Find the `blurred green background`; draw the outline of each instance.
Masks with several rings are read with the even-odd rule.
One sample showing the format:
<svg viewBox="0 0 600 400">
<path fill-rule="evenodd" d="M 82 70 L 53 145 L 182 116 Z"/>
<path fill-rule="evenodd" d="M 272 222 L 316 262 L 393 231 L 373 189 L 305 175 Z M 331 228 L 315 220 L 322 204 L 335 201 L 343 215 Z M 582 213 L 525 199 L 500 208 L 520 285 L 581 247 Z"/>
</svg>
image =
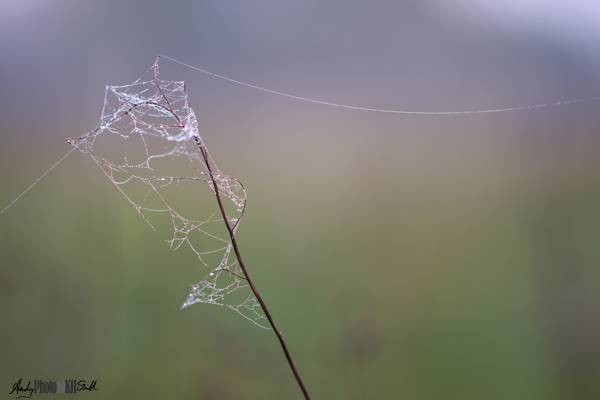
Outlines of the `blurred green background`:
<svg viewBox="0 0 600 400">
<path fill-rule="evenodd" d="M 493 114 L 430 116 L 372 113 L 307 103 L 238 86 L 164 60 L 159 64 L 163 79 L 185 80 L 204 140 L 222 171 L 242 180 L 248 192 L 248 208 L 237 235 L 247 266 L 285 338 L 313 399 L 600 399 L 600 101 L 589 99 L 600 94 L 600 7 L 592 2 L 471 1 L 323 1 L 148 1 L 0 0 L 0 209 L 6 206 L 70 149 L 63 139 L 92 131 L 100 116 L 105 85 L 128 84 L 146 75 L 158 53 L 231 78 L 299 96 L 369 108 L 418 111 L 464 111 L 523 106 L 583 98 L 585 102 Z M 228 309 L 201 304 L 179 311 L 190 287 L 206 274 L 191 254 L 171 251 L 88 157 L 75 151 L 0 217 L 0 391 L 5 399 L 16 381 L 74 379 L 97 380 L 98 392 L 78 394 L 89 399 L 297 399 L 302 398 L 273 332 L 262 330 Z"/>
</svg>

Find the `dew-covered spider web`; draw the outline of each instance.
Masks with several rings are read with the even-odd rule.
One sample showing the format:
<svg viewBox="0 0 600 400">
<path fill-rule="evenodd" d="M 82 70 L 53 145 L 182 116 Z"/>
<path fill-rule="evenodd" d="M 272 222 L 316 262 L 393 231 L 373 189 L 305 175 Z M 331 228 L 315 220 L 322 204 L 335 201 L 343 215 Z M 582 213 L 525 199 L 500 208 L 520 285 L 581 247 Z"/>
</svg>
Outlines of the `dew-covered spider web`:
<svg viewBox="0 0 600 400">
<path fill-rule="evenodd" d="M 246 191 L 239 181 L 220 172 L 209 153 L 198 131 L 197 119 L 188 101 L 184 82 L 160 80 L 155 63 L 155 78 L 122 86 L 107 86 L 101 119 L 96 129 L 83 136 L 66 140 L 73 146 L 91 157 L 104 173 L 151 226 L 160 233 L 167 231 L 165 239 L 173 249 L 187 249 L 193 252 L 206 273 L 203 279 L 192 287 L 182 306 L 184 308 L 196 303 L 205 303 L 227 306 L 263 328 L 268 322 L 260 305 L 253 293 L 235 254 L 231 237 L 238 227 L 246 206 Z M 223 210 L 219 205 L 216 194 L 220 194 Z M 230 228 L 225 225 L 224 214 Z"/>
</svg>

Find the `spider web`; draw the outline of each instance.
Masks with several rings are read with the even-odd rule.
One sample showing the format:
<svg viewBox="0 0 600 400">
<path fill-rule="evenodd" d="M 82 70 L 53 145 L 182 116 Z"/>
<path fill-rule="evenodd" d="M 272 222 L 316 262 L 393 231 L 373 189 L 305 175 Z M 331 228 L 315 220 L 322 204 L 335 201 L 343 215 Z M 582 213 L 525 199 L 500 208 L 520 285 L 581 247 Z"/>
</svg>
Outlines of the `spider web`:
<svg viewBox="0 0 600 400">
<path fill-rule="evenodd" d="M 211 270 L 202 280 L 193 286 L 181 309 L 196 303 L 214 304 L 228 307 L 265 329 L 267 320 L 261 307 L 253 293 L 234 253 L 231 238 L 215 196 L 216 184 L 231 231 L 235 233 L 245 209 L 246 195 L 244 187 L 238 180 L 221 173 L 208 152 L 198 131 L 197 119 L 188 101 L 184 82 L 159 80 L 155 63 L 155 78 L 148 81 L 139 81 L 123 86 L 107 86 L 102 114 L 98 126 L 92 131 L 80 137 L 67 139 L 68 143 L 90 157 L 153 228 L 157 232 L 172 231 L 165 239 L 173 249 L 187 248 L 193 251 L 201 264 Z"/>
</svg>

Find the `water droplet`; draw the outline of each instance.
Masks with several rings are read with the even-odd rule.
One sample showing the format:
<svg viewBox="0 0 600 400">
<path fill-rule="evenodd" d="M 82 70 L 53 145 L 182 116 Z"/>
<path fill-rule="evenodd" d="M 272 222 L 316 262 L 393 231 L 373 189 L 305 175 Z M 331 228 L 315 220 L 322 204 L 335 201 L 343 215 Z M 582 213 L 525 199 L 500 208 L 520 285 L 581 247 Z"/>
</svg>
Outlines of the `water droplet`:
<svg viewBox="0 0 600 400">
<path fill-rule="evenodd" d="M 212 272 L 208 275 L 213 276 L 214 276 L 214 272 Z"/>
</svg>

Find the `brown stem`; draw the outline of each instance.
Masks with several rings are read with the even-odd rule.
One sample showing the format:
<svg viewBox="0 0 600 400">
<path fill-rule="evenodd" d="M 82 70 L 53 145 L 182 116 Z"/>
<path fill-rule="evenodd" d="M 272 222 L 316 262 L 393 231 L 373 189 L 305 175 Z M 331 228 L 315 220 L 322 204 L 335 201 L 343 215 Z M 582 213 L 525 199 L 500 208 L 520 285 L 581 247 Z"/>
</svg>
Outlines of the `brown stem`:
<svg viewBox="0 0 600 400">
<path fill-rule="evenodd" d="M 310 400 L 308 393 L 298 372 L 295 366 L 281 333 L 276 326 L 264 302 L 259 294 L 250 277 L 241 258 L 235 238 L 234 233 L 228 221 L 220 196 L 218 186 L 211 168 L 206 150 L 198 137 L 194 137 L 197 143 L 204 159 L 212 180 L 215 193 L 220 209 L 224 221 L 230 236 L 236 257 L 241 268 L 255 296 L 259 302 L 265 314 L 277 336 L 290 366 L 306 400 Z"/>
</svg>

